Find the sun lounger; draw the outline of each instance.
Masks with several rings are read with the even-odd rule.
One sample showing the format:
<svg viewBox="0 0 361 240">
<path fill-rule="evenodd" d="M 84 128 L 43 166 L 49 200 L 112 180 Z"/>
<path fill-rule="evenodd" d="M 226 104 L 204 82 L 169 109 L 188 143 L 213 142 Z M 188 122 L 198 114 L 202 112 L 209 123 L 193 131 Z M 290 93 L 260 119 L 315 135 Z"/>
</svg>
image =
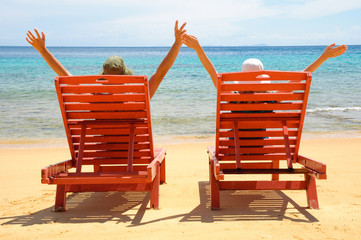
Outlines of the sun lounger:
<svg viewBox="0 0 361 240">
<path fill-rule="evenodd" d="M 72 76 L 70 77 L 56 77 L 55 84 L 64 125 L 71 156 L 70 160 L 55 164 L 42 169 L 42 184 L 57 184 L 55 207 L 55 211 L 65 211 L 66 192 L 95 192 L 118 191 L 150 191 L 150 206 L 157 209 L 159 205 L 159 184 L 165 181 L 165 160 L 166 148 L 154 148 L 152 136 L 150 107 L 149 102 L 148 81 L 146 76 Z"/>
<path fill-rule="evenodd" d="M 326 179 L 326 164 L 299 155 L 299 150 L 305 114 L 311 81 L 311 74 L 306 72 L 261 71 L 259 72 L 243 72 L 219 74 L 217 92 L 216 146 L 208 148 L 209 157 L 211 196 L 211 203 L 212 209 L 220 209 L 220 190 L 306 190 L 309 207 L 319 209 L 315 179 Z M 285 176 L 299 174 L 302 180 L 279 180 L 280 174 Z M 248 176 L 256 177 L 257 181 L 253 179 L 244 180 Z M 269 180 L 263 178 L 269 176 Z"/>
</svg>

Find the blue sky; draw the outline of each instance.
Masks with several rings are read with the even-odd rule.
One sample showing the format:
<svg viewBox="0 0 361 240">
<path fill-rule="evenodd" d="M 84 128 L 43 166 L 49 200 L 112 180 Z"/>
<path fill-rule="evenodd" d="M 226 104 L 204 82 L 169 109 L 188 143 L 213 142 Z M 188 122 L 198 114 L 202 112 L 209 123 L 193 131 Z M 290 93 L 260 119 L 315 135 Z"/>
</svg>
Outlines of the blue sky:
<svg viewBox="0 0 361 240">
<path fill-rule="evenodd" d="M 47 0 L 6 0 L 0 2 L 0 28 L 2 32 L 0 36 L 0 46 L 21 46 L 28 45 L 24 38 L 27 30 L 37 28 L 46 34 L 46 42 L 48 46 L 170 46 L 174 40 L 173 30 L 175 20 L 182 22 L 187 22 L 187 33 L 197 36 L 202 45 L 215 46 L 243 46 L 264 44 L 269 45 L 324 45 L 332 43 L 341 44 L 361 44 L 361 0 L 355 0 L 248 0 L 184 0 L 180 1 L 166 0 L 71 0 L 52 1 Z"/>
</svg>

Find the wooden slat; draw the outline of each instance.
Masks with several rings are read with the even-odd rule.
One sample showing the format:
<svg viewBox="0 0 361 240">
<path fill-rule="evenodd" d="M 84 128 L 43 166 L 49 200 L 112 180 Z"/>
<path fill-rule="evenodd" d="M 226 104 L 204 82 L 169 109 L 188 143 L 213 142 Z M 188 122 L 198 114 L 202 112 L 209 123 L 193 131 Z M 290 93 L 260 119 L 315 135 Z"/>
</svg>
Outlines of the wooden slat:
<svg viewBox="0 0 361 240">
<path fill-rule="evenodd" d="M 146 118 L 147 115 L 146 112 L 134 111 L 135 112 L 130 111 L 120 112 L 109 112 L 103 111 L 105 112 L 70 112 L 66 113 L 68 119 L 100 119 L 98 120 L 105 119 L 122 119 L 141 118 Z"/>
<path fill-rule="evenodd" d="M 246 190 L 304 190 L 306 189 L 306 185 L 305 181 L 231 181 L 224 181 L 220 182 L 220 189 L 225 190 L 235 190 L 239 189 Z"/>
<path fill-rule="evenodd" d="M 241 169 L 257 169 L 255 168 L 264 169 L 272 169 L 273 165 L 271 161 L 267 161 L 269 162 L 246 162 L 248 163 L 242 162 L 241 165 Z M 220 167 L 222 170 L 227 169 L 236 169 L 236 165 L 234 161 L 233 163 L 227 162 L 220 162 Z"/>
<path fill-rule="evenodd" d="M 285 83 L 281 84 L 277 83 L 269 83 L 243 84 L 239 84 L 234 83 L 230 84 L 222 84 L 221 86 L 221 90 L 224 91 L 235 91 L 239 92 L 252 91 L 275 91 L 273 90 L 282 91 L 289 91 L 304 90 L 305 88 L 305 84 L 303 83 Z"/>
<path fill-rule="evenodd" d="M 269 119 L 261 119 L 258 121 L 241 121 L 240 120 L 238 129 L 252 129 L 271 128 L 281 128 L 282 126 L 281 122 L 275 121 L 269 121 Z M 233 129 L 233 126 L 231 121 L 222 121 L 220 124 L 219 130 L 220 129 Z M 295 120 L 296 121 L 288 122 L 288 127 L 291 128 L 297 128 L 299 127 L 299 123 Z"/>
<path fill-rule="evenodd" d="M 78 110 L 76 111 L 82 110 L 103 111 L 122 110 L 120 111 L 136 110 L 140 110 L 145 111 L 145 103 L 111 103 L 105 102 L 107 103 L 96 102 L 98 103 L 65 103 L 66 112 L 67 111 L 73 111 Z"/>
<path fill-rule="evenodd" d="M 259 76 L 264 74 L 269 76 L 269 78 L 265 78 L 264 80 L 288 80 L 299 81 L 303 81 L 307 78 L 308 74 L 307 72 L 300 72 L 274 71 L 260 71 L 256 72 L 242 72 L 242 78 L 239 77 L 239 72 L 226 73 L 222 73 L 220 79 L 225 82 L 228 81 L 249 81 L 253 79 L 256 80 L 260 81 L 262 79 L 256 78 Z"/>
<path fill-rule="evenodd" d="M 282 139 L 242 139 L 240 140 L 239 141 L 239 145 L 242 146 L 256 146 L 279 145 L 284 146 L 284 140 Z M 220 139 L 219 144 L 221 146 L 235 146 L 235 141 L 232 139 Z M 295 140 L 290 140 L 290 144 L 291 146 L 295 145 L 297 141 L 294 139 Z"/>
<path fill-rule="evenodd" d="M 101 172 L 126 172 L 127 170 L 127 166 L 108 166 L 104 165 L 106 166 L 101 166 L 100 169 Z M 133 166 L 133 170 L 137 172 L 138 171 L 146 171 L 147 169 L 148 164 L 143 164 L 145 165 L 137 165 Z"/>
<path fill-rule="evenodd" d="M 221 171 L 225 174 L 304 174 L 309 173 L 309 170 L 305 169 L 243 169 L 239 168 L 237 169 L 224 169 Z"/>
<path fill-rule="evenodd" d="M 242 138 L 249 137 L 283 137 L 283 134 L 281 130 L 257 130 L 253 131 L 239 131 L 238 135 Z M 229 138 L 233 137 L 234 133 L 232 132 L 235 130 L 220 130 L 219 133 L 220 138 Z M 297 130 L 290 131 L 289 129 L 289 136 L 292 137 L 296 137 L 298 132 Z"/>
<path fill-rule="evenodd" d="M 85 103 L 104 102 L 127 102 L 131 101 L 136 102 L 143 102 L 145 101 L 145 97 L 144 93 L 139 93 L 137 94 L 135 93 L 130 95 L 128 94 L 77 94 L 64 94 L 63 96 L 64 102 L 76 102 Z"/>
<path fill-rule="evenodd" d="M 299 118 L 301 114 L 300 111 L 296 110 L 297 111 L 291 111 L 287 110 L 289 111 L 278 112 L 274 112 L 258 113 L 260 112 L 255 113 L 251 113 L 247 112 L 243 113 L 235 112 L 222 112 L 220 113 L 220 117 L 223 121 L 223 119 L 242 118 L 244 119 L 247 118 L 253 118 L 257 117 L 262 118 L 269 118 L 267 119 L 274 118 L 279 118 L 292 119 Z"/>
<path fill-rule="evenodd" d="M 242 156 L 242 160 L 256 161 L 263 160 L 286 160 L 286 154 L 271 154 L 267 155 L 244 155 Z M 233 155 L 225 155 L 225 156 L 220 154 L 218 157 L 218 159 L 220 162 L 224 160 L 227 161 L 231 161 L 229 160 L 235 161 L 235 156 Z"/>
<path fill-rule="evenodd" d="M 123 175 L 125 176 L 120 176 L 118 177 L 114 176 L 106 177 L 108 176 L 90 177 L 74 177 L 67 177 L 55 178 L 51 179 L 51 183 L 54 184 L 71 184 L 69 185 L 78 184 L 115 184 L 136 183 L 146 183 L 147 181 L 147 176 L 127 175 Z"/>
<path fill-rule="evenodd" d="M 74 93 L 78 94 L 83 93 L 100 93 L 98 94 L 105 93 L 113 93 L 111 94 L 118 93 L 140 93 L 144 92 L 144 86 L 140 85 L 98 85 L 94 86 L 82 85 L 76 85 L 70 86 L 64 85 L 66 86 L 61 86 L 62 93 Z"/>
<path fill-rule="evenodd" d="M 248 148 L 239 148 L 240 154 L 248 153 L 252 154 L 257 153 L 267 154 L 274 153 L 285 153 L 286 150 L 285 147 L 275 147 L 271 146 L 273 147 L 258 147 Z M 230 148 L 220 147 L 219 152 L 219 153 L 226 154 L 233 154 L 235 153 L 235 149 L 234 148 Z M 291 148 L 291 152 L 293 152 L 295 148 Z"/>
<path fill-rule="evenodd" d="M 282 110 L 301 110 L 302 108 L 302 103 L 251 103 L 223 103 L 225 104 L 221 104 L 221 111 L 256 111 L 267 110 L 271 111 Z"/>
<path fill-rule="evenodd" d="M 88 143 L 127 143 L 129 140 L 129 136 L 97 136 L 91 137 L 93 136 L 87 136 L 84 140 Z M 138 142 L 148 142 L 149 140 L 149 136 L 147 135 L 139 135 L 135 137 L 135 141 Z M 79 136 L 73 136 L 72 139 L 74 143 L 79 143 Z"/>
<path fill-rule="evenodd" d="M 291 101 L 289 100 L 297 101 L 302 100 L 304 97 L 304 93 L 253 93 L 245 94 L 235 93 L 231 93 L 227 92 L 229 93 L 222 93 L 221 95 L 221 99 L 220 101 L 224 102 L 224 101 L 228 102 L 235 101 L 274 101 L 278 102 L 283 101 Z"/>
<path fill-rule="evenodd" d="M 128 127 L 130 122 L 136 125 L 137 127 L 142 128 L 147 128 L 148 123 L 146 119 L 114 119 L 106 120 L 108 119 L 103 120 L 99 119 L 93 120 L 79 119 L 81 120 L 73 120 L 73 119 L 67 121 L 68 125 L 69 125 L 69 129 L 77 129 L 81 128 L 82 124 L 86 123 L 88 129 L 91 128 L 97 129 L 100 128 L 104 129 L 108 128 L 110 129 L 115 127 L 116 128 L 126 128 Z"/>
<path fill-rule="evenodd" d="M 107 143 L 103 144 L 85 144 L 84 149 L 87 150 L 100 150 L 98 151 L 105 150 L 122 150 L 127 149 L 128 146 L 127 143 L 118 143 L 120 144 L 114 143 Z M 143 150 L 150 149 L 150 145 L 148 144 L 135 144 L 134 148 L 136 149 L 134 150 Z M 77 150 L 79 149 L 79 145 L 78 144 L 74 144 L 74 149 Z"/>
<path fill-rule="evenodd" d="M 112 157 L 121 158 L 121 157 L 126 158 L 128 157 L 128 151 L 86 151 L 83 156 L 85 157 L 83 158 L 94 157 L 108 157 L 108 158 Z M 150 152 L 148 151 L 134 151 L 134 157 L 139 157 L 150 156 Z"/>
<path fill-rule="evenodd" d="M 131 82 L 132 83 L 144 83 L 144 82 L 147 77 L 145 76 L 132 76 L 129 78 L 126 76 L 122 76 L 124 77 L 120 78 L 116 76 L 105 75 L 101 76 L 90 75 L 88 76 L 74 76 L 68 77 L 64 76 L 60 78 L 59 77 L 60 83 L 61 84 L 69 84 L 73 85 L 86 84 L 126 84 Z"/>
<path fill-rule="evenodd" d="M 128 160 L 127 157 L 125 158 L 84 158 L 83 161 L 83 165 L 100 165 L 98 164 L 107 165 L 112 165 L 127 164 Z M 148 164 L 151 162 L 151 158 L 149 157 L 144 157 L 140 158 L 134 157 L 134 164 Z"/>
<path fill-rule="evenodd" d="M 87 135 L 129 135 L 129 128 L 114 128 L 116 127 L 110 128 L 98 128 L 92 127 L 94 128 L 88 128 L 87 131 Z M 137 135 L 142 134 L 148 134 L 148 129 L 146 128 L 136 128 L 135 130 L 135 134 Z M 71 129 L 71 134 L 74 135 L 80 135 L 80 129 L 74 128 Z"/>
</svg>

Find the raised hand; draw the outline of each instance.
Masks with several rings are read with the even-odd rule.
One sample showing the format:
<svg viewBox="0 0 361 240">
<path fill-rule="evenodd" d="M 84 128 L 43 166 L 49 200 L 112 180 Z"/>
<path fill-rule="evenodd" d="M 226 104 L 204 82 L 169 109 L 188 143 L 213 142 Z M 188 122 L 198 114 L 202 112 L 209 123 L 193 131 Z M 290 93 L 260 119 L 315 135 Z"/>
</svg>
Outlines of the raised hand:
<svg viewBox="0 0 361 240">
<path fill-rule="evenodd" d="M 198 50 L 196 49 L 200 48 L 200 45 L 198 39 L 194 36 L 186 34 L 185 33 L 182 37 L 182 41 L 186 46 L 195 50 Z"/>
<path fill-rule="evenodd" d="M 327 59 L 336 57 L 342 55 L 347 50 L 347 46 L 346 45 L 342 45 L 335 47 L 335 43 L 333 43 L 325 48 L 324 52 L 322 53 L 318 59 L 317 59 L 311 64 L 302 71 L 304 71 L 313 72 L 321 66 Z"/>
<path fill-rule="evenodd" d="M 181 43 L 182 41 L 182 37 L 185 33 L 187 31 L 183 28 L 186 26 L 186 22 L 185 24 L 184 22 L 180 28 L 178 28 L 178 19 L 175 24 L 174 30 L 175 40 L 177 43 Z"/>
<path fill-rule="evenodd" d="M 65 68 L 49 51 L 46 47 L 45 44 L 45 35 L 42 31 L 41 33 L 41 37 L 37 29 L 34 29 L 35 35 L 30 31 L 27 32 L 27 36 L 26 38 L 27 42 L 31 45 L 41 54 L 44 59 L 53 70 L 60 76 L 70 76 L 71 74 Z"/>
<path fill-rule="evenodd" d="M 26 39 L 28 43 L 34 47 L 38 52 L 42 52 L 45 48 L 45 35 L 42 31 L 41 33 L 41 37 L 37 29 L 34 29 L 34 31 L 36 35 L 36 38 L 34 35 L 30 30 L 29 32 L 28 30 Z"/>
<path fill-rule="evenodd" d="M 324 51 L 321 56 L 328 59 L 329 58 L 333 58 L 341 55 L 344 54 L 347 49 L 347 47 L 346 45 L 342 45 L 335 47 L 335 43 L 332 44 L 326 47 Z"/>
</svg>

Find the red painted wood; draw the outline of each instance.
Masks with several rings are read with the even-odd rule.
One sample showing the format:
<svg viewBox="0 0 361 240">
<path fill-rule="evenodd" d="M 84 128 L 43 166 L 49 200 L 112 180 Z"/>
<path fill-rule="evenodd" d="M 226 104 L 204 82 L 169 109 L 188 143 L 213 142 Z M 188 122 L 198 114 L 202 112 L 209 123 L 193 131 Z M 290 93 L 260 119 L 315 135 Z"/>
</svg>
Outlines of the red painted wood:
<svg viewBox="0 0 361 240">
<path fill-rule="evenodd" d="M 311 74 L 306 72 L 276 71 L 259 71 L 257 72 L 242 72 L 242 75 L 239 74 L 239 72 L 227 73 L 222 73 L 221 76 L 222 77 L 222 81 L 226 82 L 229 81 L 233 82 L 234 81 L 241 81 L 260 80 L 257 76 L 263 75 L 267 75 L 271 77 L 264 79 L 267 80 L 293 80 L 304 81 L 306 77 L 310 75 Z"/>
<path fill-rule="evenodd" d="M 69 188 L 67 188 L 68 193 L 69 192 L 99 192 L 118 191 L 145 191 L 149 192 L 150 190 L 150 184 L 148 183 L 139 183 L 137 184 L 75 184 L 69 185 Z"/>
<path fill-rule="evenodd" d="M 223 190 L 305 190 L 306 188 L 306 183 L 303 181 L 221 181 L 220 184 L 220 189 Z"/>
<path fill-rule="evenodd" d="M 233 129 L 234 135 L 234 145 L 235 149 L 233 150 L 235 153 L 236 160 L 236 164 L 237 168 L 241 168 L 240 150 L 240 146 L 238 132 L 239 132 L 237 128 L 238 126 L 238 122 L 236 121 L 234 121 Z"/>
<path fill-rule="evenodd" d="M 306 72 L 259 71 L 253 72 L 223 73 L 218 75 L 217 94 L 217 106 L 216 139 L 214 154 L 209 152 L 210 165 L 211 205 L 216 208 L 220 207 L 219 191 L 224 189 L 255 190 L 281 190 L 294 189 L 307 190 L 310 205 L 316 206 L 317 198 L 317 193 L 313 185 L 313 178 L 326 179 L 326 169 L 324 164 L 298 155 L 311 80 L 311 74 Z M 308 176 L 311 180 L 306 179 L 302 181 L 287 180 L 279 181 L 279 174 L 287 175 L 296 173 Z M 259 180 L 251 181 L 241 178 L 246 174 L 267 174 L 271 175 L 270 181 Z M 305 167 L 292 170 L 284 169 L 283 161 L 289 169 L 293 169 L 293 163 L 299 163 Z M 237 175 L 241 179 L 229 181 L 228 174 Z"/>
<path fill-rule="evenodd" d="M 98 93 L 113 93 L 111 94 L 118 93 L 124 93 L 133 92 L 140 93 L 144 92 L 143 86 L 135 85 L 119 84 L 121 85 L 103 85 L 99 86 L 79 85 L 66 85 L 62 86 L 62 93 L 69 93 L 84 94 L 93 93 L 91 94 Z"/>
<path fill-rule="evenodd" d="M 151 184 L 151 191 L 150 204 L 151 208 L 158 209 L 159 207 L 159 194 L 160 176 L 160 171 L 159 162 L 157 162 L 155 166 L 156 168 L 155 177 Z"/>
<path fill-rule="evenodd" d="M 210 171 L 209 175 L 210 179 L 211 197 L 211 208 L 214 209 L 219 209 L 220 207 L 220 192 L 219 194 L 220 186 L 219 187 L 220 181 L 215 178 L 214 165 L 214 161 L 210 161 Z"/>
<path fill-rule="evenodd" d="M 113 84 L 117 83 L 118 84 L 129 84 L 129 78 L 123 77 L 119 78 L 119 76 L 113 75 L 104 75 L 100 76 L 94 75 L 87 75 L 89 76 L 84 75 L 86 76 L 64 76 L 59 79 L 60 84 L 69 84 L 73 85 L 88 84 L 93 84 L 97 83 L 104 84 Z M 132 76 L 132 83 L 143 83 L 145 78 L 147 78 L 147 76 Z"/>
<path fill-rule="evenodd" d="M 247 84 L 241 83 L 239 84 L 222 84 L 221 86 L 221 90 L 224 91 L 275 91 L 273 90 L 282 91 L 289 91 L 300 90 L 304 90 L 304 86 L 305 87 L 303 83 L 290 83 L 286 84 L 272 83 L 261 83 Z"/>
<path fill-rule="evenodd" d="M 132 172 L 133 171 L 133 167 L 134 145 L 134 126 L 132 123 L 130 126 L 129 140 L 128 157 L 128 163 L 127 170 L 128 172 Z"/>
<path fill-rule="evenodd" d="M 61 211 L 65 211 L 66 209 L 66 194 L 65 185 L 57 185 L 56 192 L 55 205 L 54 209 L 56 212 Z"/>
<path fill-rule="evenodd" d="M 297 161 L 299 163 L 303 165 L 308 168 L 320 173 L 326 174 L 326 164 L 309 158 L 299 155 Z"/>
<path fill-rule="evenodd" d="M 307 187 L 306 193 L 308 202 L 308 206 L 313 209 L 319 209 L 318 197 L 317 194 L 316 183 L 315 178 L 309 175 L 305 175 Z"/>
<path fill-rule="evenodd" d="M 82 127 L 81 132 L 79 148 L 77 159 L 76 171 L 77 173 L 81 173 L 83 157 L 84 150 L 84 146 L 86 133 L 86 126 L 85 123 Z"/>
<path fill-rule="evenodd" d="M 283 125 L 284 141 L 285 149 L 287 161 L 287 165 L 289 169 L 293 169 L 291 151 L 290 146 L 290 142 L 288 133 L 287 122 L 285 121 L 283 121 Z"/>
<path fill-rule="evenodd" d="M 62 95 L 65 102 L 87 103 L 91 103 L 104 102 L 108 103 L 111 102 L 125 102 L 129 101 L 129 97 L 128 94 L 116 94 L 108 95 L 110 94 L 104 95 L 84 94 L 68 94 L 66 95 Z M 131 99 L 135 102 L 145 102 L 145 94 L 136 93 L 131 95 L 133 95 Z"/>
<path fill-rule="evenodd" d="M 159 207 L 159 181 L 165 182 L 165 149 L 158 149 L 155 157 L 154 151 L 151 126 L 150 101 L 147 76 L 105 76 L 81 76 L 57 77 L 55 83 L 60 107 L 72 158 L 71 162 L 61 163 L 42 169 L 42 183 L 60 185 L 57 196 L 57 207 L 65 206 L 65 198 L 63 193 L 69 192 L 86 191 L 151 191 L 152 199 L 150 204 L 154 207 Z M 81 172 L 81 165 L 93 165 L 94 172 Z M 75 173 L 68 173 L 69 169 L 77 164 L 78 165 Z"/>
</svg>

